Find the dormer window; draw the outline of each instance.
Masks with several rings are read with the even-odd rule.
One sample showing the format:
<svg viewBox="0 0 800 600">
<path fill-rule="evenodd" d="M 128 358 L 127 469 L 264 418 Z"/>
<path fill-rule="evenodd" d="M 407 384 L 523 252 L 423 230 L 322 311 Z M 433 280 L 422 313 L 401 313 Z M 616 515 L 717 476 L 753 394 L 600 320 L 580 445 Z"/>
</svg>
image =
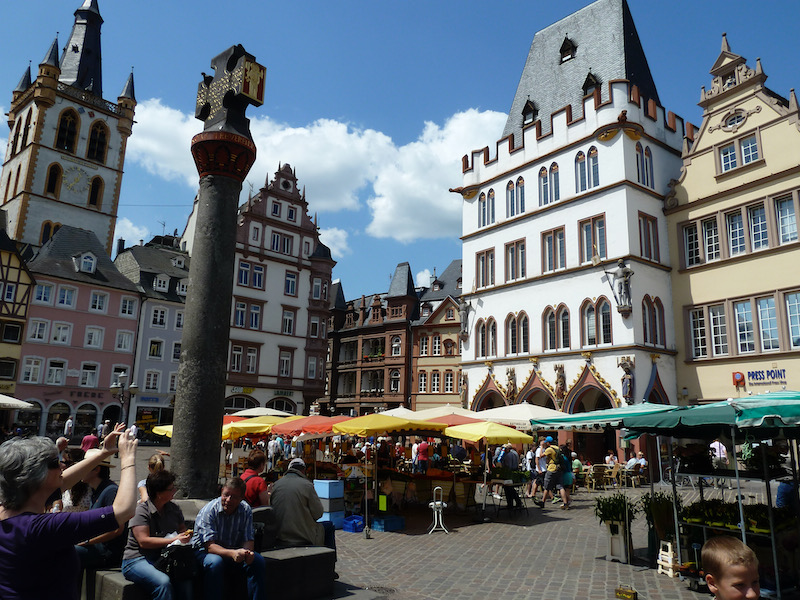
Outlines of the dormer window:
<svg viewBox="0 0 800 600">
<path fill-rule="evenodd" d="M 178 284 L 177 289 L 177 293 L 180 295 L 184 296 L 187 294 L 188 288 L 188 280 L 181 280 Z"/>
<path fill-rule="evenodd" d="M 81 272 L 93 274 L 96 270 L 97 259 L 94 255 L 90 253 L 86 253 L 76 258 L 76 269 Z"/>
<path fill-rule="evenodd" d="M 442 288 L 442 286 L 441 282 L 437 281 L 435 281 L 432 287 L 433 291 L 440 291 Z"/>
<path fill-rule="evenodd" d="M 158 275 L 154 280 L 154 289 L 158 291 L 162 291 L 166 292 L 168 290 L 169 278 L 163 275 Z"/>
<path fill-rule="evenodd" d="M 174 267 L 183 269 L 185 266 L 185 262 L 183 257 L 174 257 L 171 262 Z"/>
<path fill-rule="evenodd" d="M 575 43 L 566 36 L 565 37 L 560 49 L 560 62 L 563 63 L 568 61 L 574 58 L 577 47 Z"/>
<path fill-rule="evenodd" d="M 526 125 L 532 123 L 537 119 L 538 115 L 538 111 L 534 103 L 528 98 L 524 106 L 522 111 L 523 119 L 523 125 Z"/>
<path fill-rule="evenodd" d="M 431 313 L 431 306 L 426 304 L 422 306 L 421 315 L 424 317 L 428 317 Z"/>
<path fill-rule="evenodd" d="M 460 276 L 457 280 L 456 284 L 456 288 L 458 289 L 462 289 L 462 279 Z"/>
<path fill-rule="evenodd" d="M 590 71 L 587 76 L 582 87 L 584 97 L 594 92 L 594 90 L 600 87 L 600 82 L 598 78 Z"/>
</svg>

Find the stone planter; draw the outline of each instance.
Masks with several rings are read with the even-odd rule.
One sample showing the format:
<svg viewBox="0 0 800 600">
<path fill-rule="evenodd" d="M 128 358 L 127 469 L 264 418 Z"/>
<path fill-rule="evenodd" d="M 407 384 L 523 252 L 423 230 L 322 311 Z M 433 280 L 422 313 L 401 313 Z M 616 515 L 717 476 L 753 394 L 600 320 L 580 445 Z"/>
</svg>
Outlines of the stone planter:
<svg viewBox="0 0 800 600">
<path fill-rule="evenodd" d="M 609 535 L 608 540 L 608 549 L 606 557 L 607 562 L 615 560 L 625 564 L 629 563 L 632 550 L 632 543 L 630 531 L 628 531 L 623 522 L 612 521 L 606 523 Z"/>
</svg>

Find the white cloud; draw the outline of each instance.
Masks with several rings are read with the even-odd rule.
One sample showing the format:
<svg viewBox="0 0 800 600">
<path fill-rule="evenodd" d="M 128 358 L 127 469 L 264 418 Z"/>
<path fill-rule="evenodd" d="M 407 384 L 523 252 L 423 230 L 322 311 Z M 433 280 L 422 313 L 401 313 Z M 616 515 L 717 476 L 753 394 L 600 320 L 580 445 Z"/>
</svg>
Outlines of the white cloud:
<svg viewBox="0 0 800 600">
<path fill-rule="evenodd" d="M 272 178 L 280 163 L 291 163 L 305 192 L 311 213 L 362 210 L 365 201 L 371 218 L 366 230 L 369 235 L 409 243 L 416 240 L 459 237 L 461 228 L 461 197 L 447 190 L 461 184 L 461 156 L 498 138 L 506 117 L 503 113 L 470 109 L 451 116 L 443 126 L 427 121 L 417 141 L 397 147 L 388 136 L 375 130 L 353 128 L 349 124 L 328 119 L 320 119 L 302 127 L 292 127 L 265 117 L 251 119 L 251 130 L 257 149 L 257 160 L 247 180 L 258 190 Z M 128 158 L 162 179 L 183 181 L 193 192 L 197 187 L 197 175 L 189 149 L 190 138 L 201 130 L 201 125 L 194 117 L 164 105 L 160 99 L 149 99 L 137 106 L 136 125 L 128 148 Z M 350 251 L 344 230 L 336 230 L 330 239 L 340 255 Z"/>
<path fill-rule="evenodd" d="M 320 119 L 304 127 L 289 127 L 266 118 L 251 120 L 251 130 L 257 149 L 257 160 L 248 178 L 259 188 L 266 184 L 267 179 L 272 179 L 280 163 L 290 163 L 295 170 L 300 186 L 306 189 L 310 212 L 329 212 L 358 209 L 360 205 L 359 192 L 371 182 L 382 164 L 390 160 L 394 150 L 391 140 L 388 136 L 374 130 L 360 130 L 351 128 L 348 124 L 326 119 Z"/>
<path fill-rule="evenodd" d="M 429 287 L 431 283 L 431 272 L 428 268 L 418 272 L 415 277 L 415 283 L 416 287 Z"/>
<path fill-rule="evenodd" d="M 456 237 L 461 233 L 462 197 L 447 190 L 461 185 L 461 157 L 473 149 L 482 147 L 499 136 L 506 118 L 503 113 L 471 109 L 454 115 L 441 127 L 428 121 L 419 140 L 397 149 L 396 160 L 384 164 L 373 185 L 376 195 L 367 201 L 373 218 L 366 231 L 375 237 L 390 238 L 406 243 L 421 239 Z"/>
<path fill-rule="evenodd" d="M 126 248 L 139 243 L 139 240 L 150 241 L 151 235 L 149 231 L 146 227 L 136 226 L 127 218 L 118 218 L 116 223 L 115 234 L 115 240 L 121 238 L 126 241 Z M 116 244 L 114 247 L 116 251 Z"/>
<path fill-rule="evenodd" d="M 351 253 L 351 249 L 348 243 L 348 234 L 344 229 L 335 228 L 321 228 L 319 233 L 321 242 L 330 248 L 332 257 L 336 260 Z"/>
<path fill-rule="evenodd" d="M 198 177 L 190 151 L 190 139 L 202 130 L 200 122 L 195 119 L 193 115 L 188 115 L 165 105 L 157 98 L 143 101 L 137 105 L 133 133 L 129 141 L 126 159 L 139 164 L 150 173 L 169 181 L 182 180 L 193 190 L 197 189 Z"/>
</svg>

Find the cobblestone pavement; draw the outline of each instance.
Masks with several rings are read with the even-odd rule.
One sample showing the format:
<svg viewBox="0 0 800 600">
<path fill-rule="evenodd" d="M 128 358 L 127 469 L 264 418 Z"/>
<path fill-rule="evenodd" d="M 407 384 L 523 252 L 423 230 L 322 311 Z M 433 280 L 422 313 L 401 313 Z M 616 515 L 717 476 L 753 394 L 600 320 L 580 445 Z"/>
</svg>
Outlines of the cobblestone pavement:
<svg viewBox="0 0 800 600">
<path fill-rule="evenodd" d="M 632 565 L 606 561 L 607 535 L 593 514 L 594 497 L 600 493 L 582 491 L 575 495 L 573 507 L 568 511 L 561 510 L 559 505 L 550 504 L 543 510 L 534 507 L 512 518 L 504 511 L 489 522 L 476 522 L 475 514 L 446 514 L 444 520 L 451 534 L 437 531 L 427 536 L 432 514 L 429 509 L 407 510 L 405 532 L 372 532 L 369 540 L 362 534 L 337 532 L 338 569 L 342 582 L 375 591 L 375 598 L 390 600 L 521 598 L 551 600 L 615 598 L 615 589 L 620 583 L 632 586 L 643 600 L 705 599 L 708 595 L 689 591 L 687 583 L 658 574 L 639 559 Z M 633 540 L 636 554 L 646 554 L 645 520 L 641 519 L 633 525 Z"/>
<path fill-rule="evenodd" d="M 633 586 L 640 600 L 706 600 L 709 594 L 690 591 L 687 582 L 658 573 L 644 562 L 647 546 L 645 521 L 641 516 L 633 524 L 634 564 L 606 561 L 607 533 L 594 516 L 594 498 L 605 492 L 588 492 L 582 487 L 569 511 L 560 510 L 560 505 L 549 504 L 544 510 L 531 506 L 526 514 L 510 515 L 504 509 L 496 519 L 493 508 L 487 512 L 493 518 L 488 522 L 479 521 L 475 512 L 445 512 L 444 522 L 451 533 L 436 532 L 427 534 L 432 518 L 430 509 L 421 506 L 403 509 L 407 527 L 401 532 L 371 532 L 370 540 L 362 533 L 336 532 L 339 577 L 334 598 L 357 600 L 430 600 L 539 599 L 543 600 L 612 599 L 619 584 Z M 146 476 L 146 462 L 156 448 L 146 445 L 138 450 L 137 477 Z M 697 491 L 687 488 L 680 491 L 688 503 L 698 498 Z M 733 492 L 709 490 L 706 495 L 723 493 L 732 501 Z M 639 488 L 627 491 L 634 497 L 646 490 Z"/>
</svg>

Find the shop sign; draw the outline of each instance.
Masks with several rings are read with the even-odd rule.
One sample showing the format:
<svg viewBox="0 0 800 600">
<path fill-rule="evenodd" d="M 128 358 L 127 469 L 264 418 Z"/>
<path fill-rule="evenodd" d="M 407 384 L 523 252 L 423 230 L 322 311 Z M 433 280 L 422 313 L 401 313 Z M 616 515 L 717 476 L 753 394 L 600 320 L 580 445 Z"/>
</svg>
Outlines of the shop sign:
<svg viewBox="0 0 800 600">
<path fill-rule="evenodd" d="M 753 370 L 748 370 L 747 373 L 748 385 L 752 385 L 756 386 L 761 385 L 787 385 L 786 374 L 786 369 L 772 368 L 773 369 Z"/>
<path fill-rule="evenodd" d="M 273 396 L 288 396 L 290 397 L 294 395 L 294 391 L 292 390 L 273 390 Z"/>
<path fill-rule="evenodd" d="M 256 389 L 253 387 L 231 386 L 231 394 L 240 394 L 238 393 L 247 394 L 252 394 Z"/>
<path fill-rule="evenodd" d="M 137 404 L 145 402 L 152 403 L 156 404 L 159 403 L 160 399 L 159 397 L 152 397 L 140 396 L 137 400 Z"/>
<path fill-rule="evenodd" d="M 80 371 L 77 369 L 68 369 L 66 374 L 68 378 L 69 377 L 76 378 L 80 376 Z"/>
<path fill-rule="evenodd" d="M 73 398 L 99 399 L 105 399 L 104 392 L 87 391 L 77 390 L 73 390 L 69 392 L 69 396 Z"/>
</svg>

